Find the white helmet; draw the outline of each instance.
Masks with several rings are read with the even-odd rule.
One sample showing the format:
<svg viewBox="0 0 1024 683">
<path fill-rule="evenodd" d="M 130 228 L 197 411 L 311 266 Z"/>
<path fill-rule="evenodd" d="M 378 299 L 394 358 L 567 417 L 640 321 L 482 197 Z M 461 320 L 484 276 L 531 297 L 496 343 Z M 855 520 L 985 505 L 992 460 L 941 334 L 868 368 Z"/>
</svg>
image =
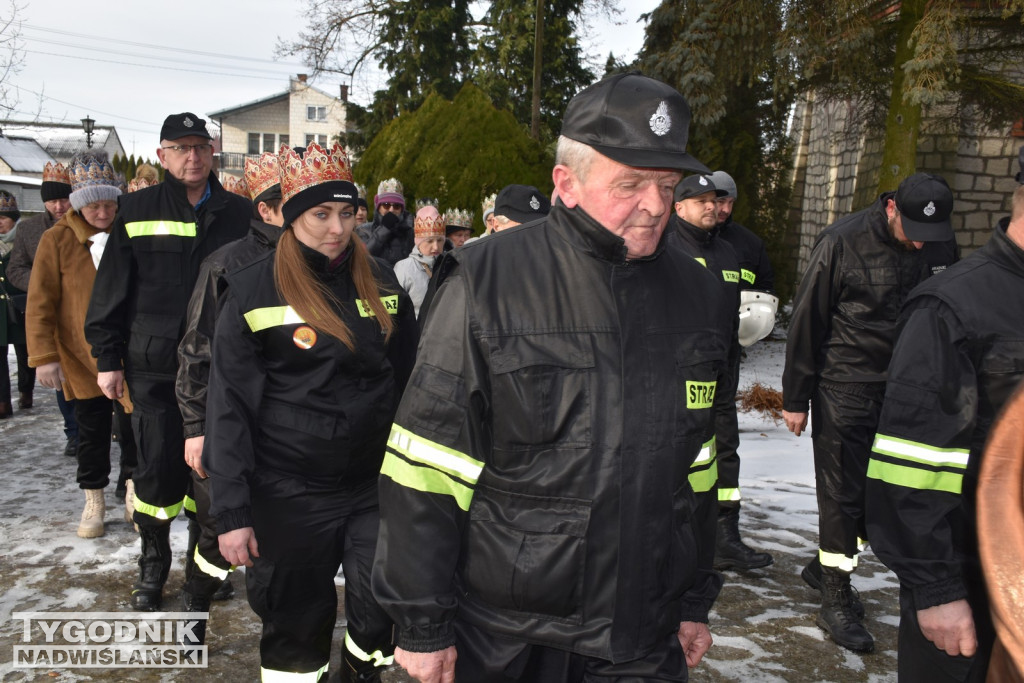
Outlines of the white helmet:
<svg viewBox="0 0 1024 683">
<path fill-rule="evenodd" d="M 747 347 L 767 336 L 773 330 L 778 304 L 778 297 L 766 292 L 751 290 L 745 290 L 741 293 L 741 302 L 739 310 L 739 342 L 742 346 Z"/>
</svg>

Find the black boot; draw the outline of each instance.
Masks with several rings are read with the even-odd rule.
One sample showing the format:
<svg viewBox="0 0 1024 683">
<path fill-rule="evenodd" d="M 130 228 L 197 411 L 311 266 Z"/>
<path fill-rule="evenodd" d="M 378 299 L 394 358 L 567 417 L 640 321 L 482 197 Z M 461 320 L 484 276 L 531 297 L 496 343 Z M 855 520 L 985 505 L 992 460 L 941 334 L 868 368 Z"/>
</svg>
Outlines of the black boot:
<svg viewBox="0 0 1024 683">
<path fill-rule="evenodd" d="M 367 662 L 361 661 L 352 656 L 349 650 L 343 650 L 342 665 L 340 680 L 344 683 L 380 683 L 382 669 L 374 666 L 373 662 Z"/>
<path fill-rule="evenodd" d="M 155 611 L 160 608 L 162 601 L 162 590 L 168 576 L 171 563 L 171 552 L 169 539 L 170 523 L 155 527 L 140 526 L 140 535 L 142 543 L 142 552 L 138 563 L 140 570 L 139 578 L 132 590 L 131 601 L 133 608 L 140 611 Z"/>
<path fill-rule="evenodd" d="M 231 599 L 234 595 L 234 589 L 230 579 L 230 574 L 227 578 L 223 579 L 220 585 L 214 593 L 211 599 L 214 601 L 223 601 Z"/>
<path fill-rule="evenodd" d="M 207 618 L 196 618 L 194 626 L 181 634 L 180 644 L 186 647 L 192 647 L 204 645 L 207 625 Z M 183 590 L 182 595 L 182 612 L 191 612 L 210 613 L 210 602 L 209 598 L 193 595 Z"/>
<path fill-rule="evenodd" d="M 807 585 L 816 591 L 820 592 L 822 579 L 822 568 L 819 557 L 816 553 L 811 561 L 805 566 L 801 572 L 801 576 Z M 863 620 L 865 613 L 863 604 L 856 589 L 851 587 L 851 601 L 853 610 L 858 619 Z"/>
<path fill-rule="evenodd" d="M 854 590 L 850 583 L 850 574 L 837 569 L 823 567 L 821 593 L 822 605 L 816 621 L 819 627 L 826 631 L 836 643 L 850 650 L 858 652 L 871 652 L 875 645 L 872 636 L 865 628 L 855 613 L 852 605 Z"/>
<path fill-rule="evenodd" d="M 739 515 L 739 507 L 720 508 L 718 519 L 716 545 L 714 563 L 714 570 L 726 570 L 733 569 L 741 571 L 763 567 L 773 564 L 773 558 L 769 553 L 755 551 L 741 541 L 738 525 Z"/>
</svg>

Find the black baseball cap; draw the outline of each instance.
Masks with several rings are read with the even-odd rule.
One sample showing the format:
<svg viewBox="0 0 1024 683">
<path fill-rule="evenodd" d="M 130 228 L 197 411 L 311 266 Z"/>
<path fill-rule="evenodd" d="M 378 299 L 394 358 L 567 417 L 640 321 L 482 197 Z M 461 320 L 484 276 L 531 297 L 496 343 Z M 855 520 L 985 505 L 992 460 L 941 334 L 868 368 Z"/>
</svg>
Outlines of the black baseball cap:
<svg viewBox="0 0 1024 683">
<path fill-rule="evenodd" d="M 907 240 L 918 242 L 945 241 L 953 238 L 953 231 L 950 219 L 954 201 L 952 193 L 945 179 L 940 176 L 926 173 L 916 173 L 901 181 L 895 195 L 894 202 L 901 215 L 901 223 Z"/>
<path fill-rule="evenodd" d="M 714 192 L 716 197 L 724 197 L 728 195 L 728 191 L 723 189 L 718 189 L 711 180 L 710 178 L 700 174 L 695 174 L 685 178 L 676 186 L 674 196 L 674 201 L 678 202 L 688 198 L 695 197 L 710 192 Z"/>
<path fill-rule="evenodd" d="M 504 216 L 521 224 L 542 218 L 548 214 L 551 207 L 550 200 L 534 186 L 512 184 L 503 188 L 496 197 L 494 209 L 494 216 Z"/>
<path fill-rule="evenodd" d="M 189 136 L 197 136 L 212 139 L 206 128 L 206 120 L 201 118 L 190 112 L 168 115 L 163 123 L 160 133 L 160 140 L 176 140 Z"/>
<path fill-rule="evenodd" d="M 684 97 L 671 86 L 636 72 L 612 75 L 581 91 L 568 104 L 563 120 L 561 135 L 592 147 L 604 155 L 620 163 L 635 167 L 678 169 L 710 174 L 709 169 L 686 152 L 691 115 L 690 108 Z"/>
</svg>

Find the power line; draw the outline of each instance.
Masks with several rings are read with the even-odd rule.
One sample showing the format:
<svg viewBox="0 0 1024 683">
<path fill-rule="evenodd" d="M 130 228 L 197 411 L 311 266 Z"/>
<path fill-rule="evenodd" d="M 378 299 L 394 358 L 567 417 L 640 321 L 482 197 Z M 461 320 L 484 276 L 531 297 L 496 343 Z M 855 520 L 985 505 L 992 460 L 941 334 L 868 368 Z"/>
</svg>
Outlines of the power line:
<svg viewBox="0 0 1024 683">
<path fill-rule="evenodd" d="M 85 57 L 72 55 L 60 54 L 35 50 L 22 50 L 28 54 L 36 54 L 78 60 L 116 64 L 124 66 L 131 66 L 143 68 L 156 69 L 210 75 L 216 75 L 237 78 L 245 78 L 280 81 L 282 77 L 281 75 L 271 76 L 272 75 L 262 76 L 244 74 L 217 72 L 205 70 L 189 69 L 155 65 L 132 63 L 116 60 L 108 60 L 92 57 Z"/>
</svg>

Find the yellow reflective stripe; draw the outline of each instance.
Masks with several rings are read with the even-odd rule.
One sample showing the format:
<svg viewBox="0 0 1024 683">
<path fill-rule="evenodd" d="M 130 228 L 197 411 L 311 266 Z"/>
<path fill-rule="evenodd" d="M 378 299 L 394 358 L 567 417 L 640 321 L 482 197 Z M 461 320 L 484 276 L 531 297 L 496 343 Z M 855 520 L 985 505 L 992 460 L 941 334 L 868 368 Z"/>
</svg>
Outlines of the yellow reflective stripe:
<svg viewBox="0 0 1024 683">
<path fill-rule="evenodd" d="M 196 224 L 192 222 L 185 222 L 157 220 L 155 221 L 145 221 L 129 222 L 125 224 L 127 235 L 131 238 L 146 236 L 165 236 L 196 237 Z"/>
<path fill-rule="evenodd" d="M 868 545 L 868 540 L 858 537 L 857 542 L 858 552 L 864 552 Z"/>
<path fill-rule="evenodd" d="M 921 490 L 942 491 L 958 495 L 962 493 L 963 474 L 954 472 L 929 470 L 914 466 L 901 465 L 871 458 L 867 471 L 867 477 L 885 482 L 892 485 Z"/>
<path fill-rule="evenodd" d="M 727 282 L 734 283 L 738 283 L 740 279 L 740 274 L 738 271 L 726 270 L 722 270 L 723 279 Z"/>
<path fill-rule="evenodd" d="M 383 667 L 390 666 L 393 662 L 393 656 L 385 656 L 379 649 L 371 653 L 367 653 L 358 646 L 350 636 L 350 633 L 347 629 L 344 641 L 346 649 L 359 660 L 365 662 L 373 662 L 375 667 Z"/>
<path fill-rule="evenodd" d="M 196 514 L 196 502 L 190 496 L 186 495 L 183 501 L 183 506 L 185 510 Z"/>
<path fill-rule="evenodd" d="M 736 502 L 741 500 L 740 488 L 718 488 L 718 502 Z"/>
<path fill-rule="evenodd" d="M 749 270 L 745 269 L 741 269 L 740 276 L 742 279 L 750 284 L 754 284 L 756 278 L 756 274 Z"/>
<path fill-rule="evenodd" d="M 135 507 L 135 511 L 148 515 L 157 519 L 166 520 L 174 519 L 182 509 L 184 501 L 165 507 L 160 507 L 141 500 L 136 493 L 134 497 Z"/>
<path fill-rule="evenodd" d="M 702 257 L 695 257 L 695 260 L 699 263 L 706 268 L 707 266 L 706 260 Z"/>
<path fill-rule="evenodd" d="M 291 324 L 300 324 L 305 322 L 291 306 L 276 306 L 254 309 L 245 313 L 244 317 L 251 331 L 255 333 L 267 328 Z"/>
<path fill-rule="evenodd" d="M 839 553 L 830 553 L 823 550 L 819 550 L 819 559 L 822 566 L 841 570 L 847 572 L 851 572 L 855 570 L 858 564 L 857 557 L 849 557 Z"/>
<path fill-rule="evenodd" d="M 468 511 L 474 492 L 472 488 L 432 468 L 413 465 L 388 451 L 385 455 L 381 470 L 381 474 L 390 478 L 398 484 L 412 489 L 429 493 L 452 496 L 461 510 Z"/>
<path fill-rule="evenodd" d="M 312 672 L 302 673 L 278 671 L 261 667 L 261 680 L 265 683 L 316 683 L 323 674 L 327 672 L 329 666 L 329 662 L 323 665 L 320 669 Z"/>
<path fill-rule="evenodd" d="M 381 296 L 380 301 L 384 304 L 385 308 L 390 315 L 397 315 L 398 311 L 398 303 L 399 299 L 398 295 Z M 356 299 L 356 303 L 361 317 L 374 317 L 374 314 L 367 301 L 360 299 Z"/>
<path fill-rule="evenodd" d="M 703 445 L 697 457 L 691 465 L 688 477 L 691 487 L 695 493 L 701 493 L 709 491 L 714 487 L 718 479 L 716 439 L 713 437 Z"/>
<path fill-rule="evenodd" d="M 197 545 L 194 551 L 194 559 L 196 567 L 205 574 L 223 580 L 228 577 L 230 570 L 226 569 L 221 569 L 204 558 L 200 553 Z"/>
<path fill-rule="evenodd" d="M 475 485 L 485 464 L 465 454 L 419 436 L 394 423 L 387 444 L 397 452 L 416 462 L 424 464 L 461 479 L 471 486 Z"/>
<path fill-rule="evenodd" d="M 879 453 L 893 457 L 934 466 L 951 467 L 961 469 L 966 469 L 969 457 L 969 449 L 961 448 L 940 448 L 921 443 L 880 434 L 876 434 L 873 445 L 872 450 Z"/>
</svg>

